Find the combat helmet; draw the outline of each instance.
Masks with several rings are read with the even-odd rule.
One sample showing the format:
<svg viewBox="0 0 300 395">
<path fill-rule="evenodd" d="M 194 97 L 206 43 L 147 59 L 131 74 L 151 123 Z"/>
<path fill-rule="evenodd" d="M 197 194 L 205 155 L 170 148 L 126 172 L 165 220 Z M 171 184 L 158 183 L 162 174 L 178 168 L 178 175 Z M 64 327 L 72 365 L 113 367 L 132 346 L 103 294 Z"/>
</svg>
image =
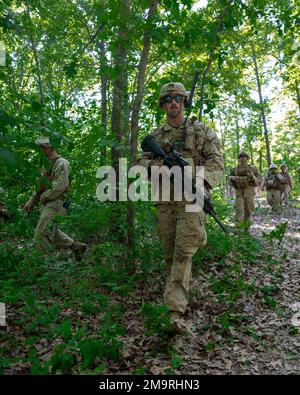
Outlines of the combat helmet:
<svg viewBox="0 0 300 395">
<path fill-rule="evenodd" d="M 188 97 L 188 93 L 183 84 L 179 82 L 171 82 L 164 84 L 161 89 L 158 100 L 158 104 L 161 108 L 162 104 L 162 98 L 169 95 L 182 95 L 185 99 L 185 104 Z"/>
<path fill-rule="evenodd" d="M 246 151 L 242 151 L 238 154 L 238 158 L 245 157 L 248 159 L 250 158 L 248 154 L 249 153 L 244 152 Z"/>
<path fill-rule="evenodd" d="M 42 146 L 40 145 L 51 147 L 51 145 L 49 137 L 45 136 L 42 136 L 38 137 L 35 141 L 35 142 L 38 146 Z"/>
</svg>

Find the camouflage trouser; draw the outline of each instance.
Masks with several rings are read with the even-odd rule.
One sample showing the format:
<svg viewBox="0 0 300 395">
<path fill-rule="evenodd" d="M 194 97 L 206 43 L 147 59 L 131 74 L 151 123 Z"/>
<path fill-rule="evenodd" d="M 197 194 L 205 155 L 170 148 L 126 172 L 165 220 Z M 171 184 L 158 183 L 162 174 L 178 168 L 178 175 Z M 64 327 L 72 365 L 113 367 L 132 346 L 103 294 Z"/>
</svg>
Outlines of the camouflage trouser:
<svg viewBox="0 0 300 395">
<path fill-rule="evenodd" d="M 280 194 L 280 190 L 277 190 L 274 189 L 267 191 L 267 198 L 268 204 L 272 207 L 272 211 L 278 211 L 280 205 L 281 199 Z"/>
<path fill-rule="evenodd" d="M 236 189 L 236 193 L 235 214 L 235 222 L 238 224 L 244 221 L 248 221 L 251 219 L 251 215 L 252 213 L 255 209 L 254 199 L 255 195 L 255 187 L 251 186 L 249 186 L 242 189 Z"/>
<path fill-rule="evenodd" d="M 206 233 L 204 223 L 204 215 L 202 211 L 195 213 L 186 212 L 184 202 L 171 202 L 166 204 L 160 204 L 156 207 L 157 211 L 159 235 L 162 241 L 164 257 L 166 261 L 168 276 L 164 297 L 164 301 L 171 311 L 184 312 L 188 304 L 189 290 L 189 285 L 191 274 L 192 259 L 198 248 L 206 245 Z"/>
<path fill-rule="evenodd" d="M 66 234 L 59 230 L 55 218 L 57 216 L 64 216 L 66 211 L 63 207 L 63 201 L 58 199 L 57 200 L 49 202 L 44 205 L 41 210 L 41 214 L 36 228 L 34 236 L 34 242 L 36 249 L 42 252 L 46 253 L 49 251 L 51 244 L 58 248 L 70 248 L 73 243 L 73 239 Z"/>
<path fill-rule="evenodd" d="M 281 191 L 281 195 L 282 203 L 284 203 L 286 205 L 290 204 L 289 203 L 289 193 L 291 190 L 290 186 L 286 184 L 287 185 L 284 185 Z"/>
</svg>

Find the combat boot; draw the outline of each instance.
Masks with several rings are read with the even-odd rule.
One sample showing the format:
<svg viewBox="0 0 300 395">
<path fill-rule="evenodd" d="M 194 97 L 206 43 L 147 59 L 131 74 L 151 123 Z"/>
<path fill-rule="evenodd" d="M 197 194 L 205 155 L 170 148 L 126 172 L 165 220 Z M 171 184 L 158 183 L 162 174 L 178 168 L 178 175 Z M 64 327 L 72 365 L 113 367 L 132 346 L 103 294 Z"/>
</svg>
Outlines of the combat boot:
<svg viewBox="0 0 300 395">
<path fill-rule="evenodd" d="M 82 257 L 85 252 L 87 248 L 87 244 L 78 242 L 73 242 L 71 248 L 74 254 L 75 258 L 77 261 L 81 261 Z"/>
<path fill-rule="evenodd" d="M 180 322 L 181 320 L 181 313 L 173 311 L 169 313 L 170 322 L 170 326 L 169 326 L 167 331 L 169 336 L 173 336 L 182 334 L 184 333 L 184 329 Z"/>
</svg>

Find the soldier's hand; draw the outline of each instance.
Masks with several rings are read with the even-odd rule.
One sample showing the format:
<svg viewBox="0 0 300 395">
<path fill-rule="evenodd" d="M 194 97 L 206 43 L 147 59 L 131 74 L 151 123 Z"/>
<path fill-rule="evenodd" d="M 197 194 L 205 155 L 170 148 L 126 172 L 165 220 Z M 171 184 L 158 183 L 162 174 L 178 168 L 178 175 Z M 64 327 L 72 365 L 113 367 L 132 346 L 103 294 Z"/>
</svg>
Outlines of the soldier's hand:
<svg viewBox="0 0 300 395">
<path fill-rule="evenodd" d="M 29 200 L 23 207 L 25 212 L 30 212 L 32 211 L 34 206 L 31 200 Z"/>
<path fill-rule="evenodd" d="M 46 204 L 48 201 L 47 197 L 43 194 L 40 196 L 40 203 L 42 204 Z"/>
<path fill-rule="evenodd" d="M 176 162 L 170 157 L 168 156 L 164 159 L 163 164 L 169 167 L 170 168 L 172 168 L 175 164 L 176 166 Z"/>
</svg>

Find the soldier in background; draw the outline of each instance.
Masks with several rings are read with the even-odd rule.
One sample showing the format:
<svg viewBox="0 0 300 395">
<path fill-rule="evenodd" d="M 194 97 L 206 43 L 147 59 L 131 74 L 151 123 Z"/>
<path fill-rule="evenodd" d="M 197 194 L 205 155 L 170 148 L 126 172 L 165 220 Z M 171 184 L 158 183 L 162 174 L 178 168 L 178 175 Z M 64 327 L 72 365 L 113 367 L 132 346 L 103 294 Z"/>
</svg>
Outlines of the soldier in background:
<svg viewBox="0 0 300 395">
<path fill-rule="evenodd" d="M 9 211 L 6 206 L 5 202 L 4 202 L 0 200 L 0 222 L 6 222 L 10 221 L 13 217 L 13 216 Z M 1 186 L 0 189 L 0 198 L 2 194 L 3 196 L 4 194 L 4 190 Z"/>
<path fill-rule="evenodd" d="M 284 183 L 282 183 L 281 190 L 281 202 L 285 204 L 285 206 L 288 206 L 289 204 L 289 194 L 293 187 L 291 175 L 288 173 L 288 169 L 285 163 L 280 166 L 281 171 L 281 175 L 284 179 Z"/>
<path fill-rule="evenodd" d="M 267 193 L 267 201 L 271 208 L 274 213 L 278 212 L 280 208 L 281 198 L 281 187 L 285 180 L 282 176 L 277 170 L 277 168 L 276 164 L 271 164 L 267 175 L 264 180 L 264 186 L 266 187 Z"/>
<path fill-rule="evenodd" d="M 159 201 L 154 203 L 157 215 L 159 236 L 162 242 L 168 277 L 163 300 L 170 311 L 171 328 L 174 333 L 180 332 L 180 319 L 186 310 L 189 298 L 189 286 L 191 275 L 192 259 L 198 249 L 206 245 L 206 234 L 203 211 L 197 212 L 186 212 L 186 200 L 176 201 L 171 193 L 171 201 Z M 173 82 L 162 85 L 158 101 L 159 107 L 165 111 L 167 118 L 166 123 L 151 133 L 163 150 L 168 153 L 173 149 L 179 152 L 186 161 L 192 166 L 204 166 L 204 182 L 206 189 L 210 190 L 218 184 L 224 169 L 223 159 L 220 150 L 220 143 L 218 138 L 208 127 L 194 119 L 187 119 L 184 114 L 188 94 L 182 83 Z M 147 168 L 150 175 L 152 166 L 159 166 L 162 170 L 166 167 L 163 160 L 157 159 L 150 152 L 143 155 L 138 164 Z"/>
<path fill-rule="evenodd" d="M 249 156 L 246 152 L 240 152 L 238 156 L 239 164 L 237 167 L 232 169 L 230 173 L 229 180 L 235 189 L 236 191 L 235 216 L 235 222 L 239 228 L 243 222 L 248 229 L 251 225 L 251 216 L 255 208 L 254 197 L 255 199 L 255 188 L 262 183 L 262 176 L 256 167 L 248 164 Z"/>
<path fill-rule="evenodd" d="M 50 188 L 40 183 L 39 191 L 33 195 L 29 201 L 25 204 L 24 208 L 26 212 L 31 212 L 36 204 L 41 203 L 42 207 L 41 214 L 35 231 L 34 242 L 36 249 L 44 253 L 48 253 L 52 245 L 58 248 L 71 249 L 74 253 L 76 259 L 80 260 L 87 247 L 87 244 L 75 242 L 70 236 L 59 230 L 55 219 L 57 215 L 65 215 L 67 210 L 65 205 L 66 195 L 70 190 L 70 167 L 69 162 L 58 154 L 55 149 L 51 146 L 49 138 L 44 136 L 37 138 L 36 143 L 44 154 L 48 159 L 50 163 L 50 171 L 42 174 L 44 180 L 46 179 L 50 184 Z"/>
</svg>

